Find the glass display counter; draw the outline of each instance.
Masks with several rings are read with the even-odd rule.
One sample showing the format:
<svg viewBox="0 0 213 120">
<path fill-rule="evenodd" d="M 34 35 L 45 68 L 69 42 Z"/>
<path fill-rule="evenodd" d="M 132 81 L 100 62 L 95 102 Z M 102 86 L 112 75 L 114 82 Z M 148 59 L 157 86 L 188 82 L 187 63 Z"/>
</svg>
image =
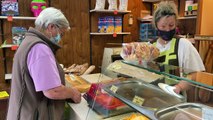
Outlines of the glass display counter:
<svg viewBox="0 0 213 120">
<path fill-rule="evenodd" d="M 159 120 L 199 120 L 210 120 L 213 116 L 213 87 L 211 83 L 213 79 L 212 78 L 212 74 L 208 74 L 207 77 L 201 77 L 201 79 L 209 79 L 210 83 L 204 83 L 191 79 L 190 75 L 191 71 L 190 69 L 184 69 L 174 66 L 160 64 L 152 62 L 148 63 L 141 63 L 126 61 L 115 61 L 114 63 L 110 64 L 107 68 L 102 74 L 106 75 L 112 78 L 112 80 L 106 81 L 99 81 L 98 83 L 92 84 L 88 92 L 84 94 L 84 98 L 85 98 L 90 108 L 87 115 L 87 120 L 95 120 L 94 116 L 94 112 L 100 116 L 96 119 L 105 120 Z M 189 101 L 187 92 L 184 91 L 177 95 L 174 91 L 174 85 L 178 84 L 181 81 L 186 81 L 189 85 L 188 87 L 193 90 L 195 99 L 193 101 Z"/>
</svg>

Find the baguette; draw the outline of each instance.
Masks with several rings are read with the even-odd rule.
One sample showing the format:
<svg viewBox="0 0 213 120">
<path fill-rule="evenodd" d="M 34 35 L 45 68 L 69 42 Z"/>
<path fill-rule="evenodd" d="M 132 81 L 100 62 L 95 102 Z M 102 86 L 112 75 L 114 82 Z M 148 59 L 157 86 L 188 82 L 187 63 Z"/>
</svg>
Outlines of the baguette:
<svg viewBox="0 0 213 120">
<path fill-rule="evenodd" d="M 96 66 L 92 65 L 82 74 L 85 75 L 89 74 L 96 68 L 94 67 Z"/>
<path fill-rule="evenodd" d="M 84 84 L 88 84 L 89 83 L 85 81 L 82 77 L 72 74 L 70 75 L 66 75 L 65 77 L 68 82 L 73 86 L 75 86 Z"/>
</svg>

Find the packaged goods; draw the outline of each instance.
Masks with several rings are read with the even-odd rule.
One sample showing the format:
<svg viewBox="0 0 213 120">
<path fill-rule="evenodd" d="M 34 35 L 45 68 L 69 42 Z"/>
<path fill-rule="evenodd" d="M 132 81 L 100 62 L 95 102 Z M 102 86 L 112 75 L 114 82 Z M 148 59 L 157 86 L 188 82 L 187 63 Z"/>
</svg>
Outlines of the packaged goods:
<svg viewBox="0 0 213 120">
<path fill-rule="evenodd" d="M 7 16 L 15 16 L 19 15 L 18 7 L 18 3 L 17 0 L 2 0 L 1 3 L 1 14 Z"/>
<path fill-rule="evenodd" d="M 27 29 L 23 27 L 12 27 L 12 38 L 13 44 L 20 45 L 24 38 L 25 38 L 25 34 L 27 31 Z"/>
<path fill-rule="evenodd" d="M 122 32 L 122 17 L 118 17 L 120 16 L 116 17 L 115 18 L 115 28 L 114 32 L 118 33 L 116 32 Z"/>
<path fill-rule="evenodd" d="M 157 58 L 160 54 L 159 49 L 157 48 L 153 45 L 149 43 L 145 42 L 135 42 L 133 43 L 123 43 L 122 51 L 121 52 L 121 56 L 124 60 L 133 61 L 142 61 L 146 62 L 151 61 Z"/>
<path fill-rule="evenodd" d="M 119 10 L 121 10 L 126 11 L 128 6 L 128 0 L 119 0 Z"/>
<path fill-rule="evenodd" d="M 109 16 L 107 17 L 106 18 L 106 33 L 113 33 L 114 31 L 114 17 L 113 16 Z"/>
<path fill-rule="evenodd" d="M 108 0 L 109 6 L 109 8 L 107 9 L 112 10 L 117 10 L 117 0 Z"/>
<path fill-rule="evenodd" d="M 103 10 L 105 7 L 105 0 L 96 0 L 96 2 L 95 9 L 98 10 Z"/>
<path fill-rule="evenodd" d="M 104 33 L 106 30 L 106 21 L 105 17 L 99 17 L 98 22 L 98 32 L 100 33 Z"/>
</svg>

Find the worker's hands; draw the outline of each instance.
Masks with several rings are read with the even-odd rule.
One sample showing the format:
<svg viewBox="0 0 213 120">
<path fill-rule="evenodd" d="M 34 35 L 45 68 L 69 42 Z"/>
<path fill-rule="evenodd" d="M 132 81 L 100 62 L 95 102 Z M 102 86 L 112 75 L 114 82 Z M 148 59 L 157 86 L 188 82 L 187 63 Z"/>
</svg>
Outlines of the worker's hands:
<svg viewBox="0 0 213 120">
<path fill-rule="evenodd" d="M 181 88 L 178 84 L 173 87 L 175 87 L 174 92 L 178 94 L 181 92 Z"/>
<path fill-rule="evenodd" d="M 175 86 L 174 93 L 175 91 L 178 95 L 181 91 L 185 91 L 191 88 L 191 86 L 188 82 L 181 80 L 183 81 L 181 81 L 177 84 Z"/>
<path fill-rule="evenodd" d="M 72 93 L 71 99 L 76 103 L 80 103 L 81 101 L 81 93 L 75 88 L 71 88 L 72 90 L 71 89 Z"/>
</svg>

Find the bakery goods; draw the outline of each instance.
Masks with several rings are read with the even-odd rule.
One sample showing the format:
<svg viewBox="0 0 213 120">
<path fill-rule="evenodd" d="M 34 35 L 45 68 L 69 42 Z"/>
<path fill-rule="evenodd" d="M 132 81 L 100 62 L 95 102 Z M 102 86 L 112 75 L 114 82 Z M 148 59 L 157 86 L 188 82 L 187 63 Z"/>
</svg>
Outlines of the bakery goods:
<svg viewBox="0 0 213 120">
<path fill-rule="evenodd" d="M 140 114 L 132 113 L 134 114 L 130 114 L 132 115 L 128 117 L 123 119 L 124 120 L 150 120 L 148 118 L 143 115 L 138 115 Z"/>
<path fill-rule="evenodd" d="M 121 56 L 124 60 L 131 61 L 151 61 L 157 58 L 160 54 L 160 52 L 158 48 L 151 44 L 146 42 L 135 42 L 133 43 L 125 43 L 123 44 L 123 48 L 121 52 Z"/>
</svg>

